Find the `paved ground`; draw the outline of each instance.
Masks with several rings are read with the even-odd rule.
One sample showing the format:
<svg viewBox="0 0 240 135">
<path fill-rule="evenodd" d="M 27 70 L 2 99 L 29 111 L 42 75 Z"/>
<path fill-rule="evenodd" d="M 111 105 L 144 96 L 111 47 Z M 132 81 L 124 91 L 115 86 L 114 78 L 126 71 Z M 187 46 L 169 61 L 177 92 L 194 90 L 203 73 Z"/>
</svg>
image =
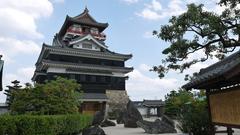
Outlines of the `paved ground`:
<svg viewBox="0 0 240 135">
<path fill-rule="evenodd" d="M 152 134 L 148 134 L 144 133 L 144 130 L 140 128 L 124 128 L 123 124 L 120 124 L 114 127 L 107 127 L 103 128 L 106 134 L 109 135 L 154 135 Z M 186 134 L 181 133 L 178 133 L 174 134 L 160 134 L 163 135 L 188 135 Z M 238 128 L 233 135 L 240 135 L 240 131 Z M 216 134 L 219 135 L 226 135 L 226 133 L 221 133 L 223 134 Z M 221 128 L 221 130 L 223 130 L 226 128 Z"/>
<path fill-rule="evenodd" d="M 124 128 L 124 125 L 122 124 L 117 124 L 117 126 L 113 127 L 107 127 L 103 128 L 106 134 L 109 135 L 154 135 L 152 134 L 146 134 L 142 128 Z M 163 135 L 186 135 L 188 134 L 181 133 L 181 131 L 177 129 L 177 132 L 179 133 L 171 134 L 160 134 Z M 234 129 L 235 131 L 236 132 L 232 135 L 240 135 L 240 131 L 239 129 Z M 156 118 L 152 117 L 154 118 L 143 118 L 146 120 L 150 121 L 154 121 Z M 224 127 L 218 127 L 219 130 L 226 130 L 226 128 Z M 226 135 L 226 133 L 222 133 L 220 134 L 215 134 L 218 135 Z M 115 120 L 114 122 L 116 123 Z M 177 123 L 176 120 L 175 122 Z"/>
<path fill-rule="evenodd" d="M 140 128 L 124 128 L 123 124 L 118 124 L 117 126 L 113 127 L 107 127 L 103 128 L 106 134 L 109 135 L 154 135 L 152 134 L 148 134 L 144 133 L 144 130 Z M 187 135 L 185 134 L 179 133 L 177 134 L 160 134 L 163 135 Z"/>
<path fill-rule="evenodd" d="M 103 129 L 107 135 L 155 135 L 153 134 L 149 134 L 145 133 L 143 129 L 141 128 L 124 128 L 124 125 L 122 124 L 117 124 L 117 126 L 113 127 L 104 127 Z M 178 133 L 172 134 L 158 134 L 161 135 L 187 135 L 189 134 L 180 133 L 182 132 L 178 130 Z M 233 135 L 240 135 L 240 131 L 238 128 Z M 144 118 L 144 119 L 149 121 L 153 121 L 157 118 Z M 227 129 L 223 127 L 219 127 L 219 130 L 225 130 Z M 228 135 L 225 133 L 221 133 L 223 134 L 215 134 L 218 135 Z M 115 120 L 114 122 L 116 123 Z"/>
</svg>

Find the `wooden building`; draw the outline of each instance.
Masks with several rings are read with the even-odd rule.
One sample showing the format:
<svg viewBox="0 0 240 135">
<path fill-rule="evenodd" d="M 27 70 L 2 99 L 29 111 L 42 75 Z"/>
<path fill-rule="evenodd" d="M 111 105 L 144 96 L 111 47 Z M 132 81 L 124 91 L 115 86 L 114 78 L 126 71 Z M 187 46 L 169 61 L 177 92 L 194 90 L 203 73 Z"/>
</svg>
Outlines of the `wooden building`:
<svg viewBox="0 0 240 135">
<path fill-rule="evenodd" d="M 83 103 L 81 106 L 80 110 L 85 113 L 93 113 L 106 107 L 106 103 L 111 105 L 111 101 L 119 101 L 115 104 L 119 104 L 127 102 L 128 97 L 125 90 L 125 81 L 127 78 L 125 74 L 132 71 L 133 67 L 125 67 L 125 62 L 133 56 L 130 54 L 122 54 L 110 51 L 105 43 L 106 35 L 102 32 L 108 27 L 108 23 L 99 23 L 89 14 L 89 10 L 86 8 L 83 13 L 74 17 L 67 16 L 60 30 L 54 37 L 52 45 L 43 44 L 42 49 L 36 64 L 36 69 L 32 80 L 37 83 L 44 83 L 45 80 L 51 80 L 55 78 L 55 76 L 60 76 L 76 80 L 80 83 L 84 93 L 82 99 Z M 118 95 L 117 100 L 115 95 Z"/>
<path fill-rule="evenodd" d="M 202 89 L 206 90 L 207 100 L 208 98 L 209 111 L 210 119 L 213 125 L 217 125 L 226 126 L 228 134 L 231 135 L 233 131 L 231 128 L 240 128 L 240 49 L 239 51 L 216 63 L 204 69 L 201 69 L 199 73 L 195 78 L 182 87 L 188 90 L 193 89 Z M 212 133 L 215 134 L 215 132 Z"/>
<path fill-rule="evenodd" d="M 156 117 L 160 117 L 162 116 L 164 112 L 165 102 L 161 100 L 145 100 L 141 101 L 135 101 L 133 102 L 136 107 L 142 116 L 148 117 L 152 117 L 152 116 Z"/>
<path fill-rule="evenodd" d="M 2 55 L 0 55 L 0 91 L 4 90 L 3 89 L 2 82 L 3 68 L 4 61 L 2 59 L 1 61 Z"/>
</svg>

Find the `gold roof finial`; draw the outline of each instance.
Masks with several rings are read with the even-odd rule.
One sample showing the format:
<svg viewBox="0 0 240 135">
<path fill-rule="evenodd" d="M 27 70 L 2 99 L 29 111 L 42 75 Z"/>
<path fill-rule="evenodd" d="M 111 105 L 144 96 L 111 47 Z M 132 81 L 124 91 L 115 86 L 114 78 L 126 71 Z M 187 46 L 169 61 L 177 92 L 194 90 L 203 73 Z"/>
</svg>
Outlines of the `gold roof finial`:
<svg viewBox="0 0 240 135">
<path fill-rule="evenodd" d="M 89 12 L 88 8 L 87 7 L 87 0 L 83 0 L 84 5 L 85 3 L 85 8 L 84 12 Z"/>
</svg>

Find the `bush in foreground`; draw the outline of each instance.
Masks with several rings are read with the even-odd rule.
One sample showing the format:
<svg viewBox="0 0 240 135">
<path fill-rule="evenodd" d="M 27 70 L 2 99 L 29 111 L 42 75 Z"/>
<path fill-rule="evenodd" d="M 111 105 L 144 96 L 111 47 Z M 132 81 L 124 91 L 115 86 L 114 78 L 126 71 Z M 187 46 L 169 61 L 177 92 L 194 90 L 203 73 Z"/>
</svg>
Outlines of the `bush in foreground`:
<svg viewBox="0 0 240 135">
<path fill-rule="evenodd" d="M 179 121 L 179 125 L 178 126 L 182 132 L 191 134 L 190 133 L 194 135 L 206 135 L 211 134 L 211 125 L 208 114 L 207 103 L 204 91 L 201 91 L 194 94 L 188 91 L 182 90 L 178 90 L 180 91 L 173 91 L 169 94 L 166 97 L 165 104 L 166 102 L 165 110 L 165 114 L 169 116 L 178 120 Z"/>
<path fill-rule="evenodd" d="M 43 115 L 35 115 L 37 116 L 29 115 L 19 115 L 15 116 L 11 115 L 4 115 L 0 116 L 0 135 L 73 135 L 81 132 L 82 129 L 86 127 L 91 124 L 92 117 L 87 115 L 82 115 L 78 114 L 76 115 Z"/>
<path fill-rule="evenodd" d="M 27 86 L 24 88 L 19 88 L 15 90 L 10 90 L 11 92 L 11 99 L 10 110 L 11 114 L 18 115 L 28 114 L 37 115 L 53 115 L 74 114 L 79 113 L 78 111 L 80 104 L 81 93 L 80 86 L 75 80 L 68 79 L 60 77 L 57 77 L 56 80 L 52 80 L 47 82 L 43 84 L 36 84 L 33 86 Z"/>
</svg>

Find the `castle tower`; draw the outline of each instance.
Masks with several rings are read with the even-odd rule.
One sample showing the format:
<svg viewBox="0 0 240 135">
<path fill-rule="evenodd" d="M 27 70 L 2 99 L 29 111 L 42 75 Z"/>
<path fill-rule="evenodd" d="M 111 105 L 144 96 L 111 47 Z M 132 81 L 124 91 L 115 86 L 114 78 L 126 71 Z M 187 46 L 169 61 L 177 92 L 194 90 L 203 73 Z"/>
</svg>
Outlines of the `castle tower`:
<svg viewBox="0 0 240 135">
<path fill-rule="evenodd" d="M 54 37 L 52 45 L 43 44 L 42 49 L 36 64 L 36 69 L 32 80 L 37 83 L 44 83 L 45 80 L 52 80 L 56 76 L 60 76 L 76 80 L 82 87 L 84 93 L 81 99 L 83 102 L 81 106 L 80 111 L 84 113 L 94 113 L 99 110 L 105 109 L 107 104 L 110 108 L 110 110 L 119 108 L 128 101 L 128 97 L 125 88 L 125 82 L 127 77 L 125 74 L 132 71 L 134 68 L 125 67 L 125 62 L 133 56 L 130 54 L 121 54 L 110 51 L 104 41 L 106 40 L 106 35 L 102 32 L 108 27 L 108 23 L 99 23 L 89 14 L 89 10 L 87 8 L 80 15 L 73 17 L 67 16 L 63 25 L 58 33 Z"/>
</svg>

